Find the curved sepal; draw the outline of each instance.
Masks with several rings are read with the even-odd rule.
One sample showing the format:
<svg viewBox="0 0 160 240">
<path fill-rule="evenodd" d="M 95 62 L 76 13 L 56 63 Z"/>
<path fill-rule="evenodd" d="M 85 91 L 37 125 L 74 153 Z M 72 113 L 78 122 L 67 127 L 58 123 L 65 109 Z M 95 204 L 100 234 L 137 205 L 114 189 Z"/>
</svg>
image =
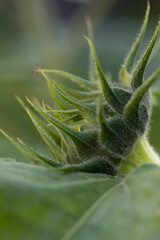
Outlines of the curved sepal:
<svg viewBox="0 0 160 240">
<path fill-rule="evenodd" d="M 91 81 L 95 81 L 95 83 L 98 79 L 98 75 L 96 67 L 96 64 L 92 51 L 90 51 L 90 57 L 89 61 L 90 59 L 89 66 L 89 77 Z M 94 44 L 94 36 L 92 23 L 90 18 L 87 15 L 86 19 L 86 23 L 89 37 Z"/>
<path fill-rule="evenodd" d="M 62 166 L 62 165 L 50 159 L 46 158 L 46 157 L 39 154 L 30 148 L 20 140 L 21 139 L 17 137 L 18 142 L 17 142 L 12 138 L 5 132 L 1 129 L 0 128 L 0 132 L 15 146 L 23 155 L 25 155 L 33 164 L 43 166 L 45 165 L 46 166 L 58 167 Z"/>
<path fill-rule="evenodd" d="M 131 80 L 131 74 L 135 58 L 139 48 L 144 36 L 146 29 L 149 17 L 150 10 L 150 6 L 149 1 L 148 1 L 146 13 L 144 19 L 140 32 L 133 45 L 124 62 L 120 70 L 120 76 L 125 85 L 130 86 Z"/>
<path fill-rule="evenodd" d="M 94 106 L 94 105 L 89 104 L 91 105 L 78 101 L 78 100 L 71 97 L 59 88 L 53 80 L 47 77 L 47 75 L 41 70 L 42 75 L 44 76 L 47 81 L 51 86 L 53 90 L 54 91 L 64 100 L 69 104 L 70 104 L 74 107 L 78 109 L 82 115 L 88 122 L 94 126 L 97 126 L 96 115 L 96 110 Z"/>
<path fill-rule="evenodd" d="M 28 115 L 33 123 L 37 130 L 40 134 L 46 144 L 47 144 L 53 155 L 56 159 L 59 162 L 63 163 L 67 163 L 67 159 L 66 154 L 62 151 L 61 146 L 61 140 L 59 136 L 53 131 L 48 127 L 46 125 L 41 119 L 28 108 L 27 107 L 24 103 L 19 97 L 15 95 L 15 96 L 17 100 L 26 111 Z"/>
<path fill-rule="evenodd" d="M 135 67 L 135 68 L 132 75 L 131 82 L 132 89 L 135 91 L 143 82 L 143 78 L 144 72 L 148 62 L 150 56 L 152 52 L 154 46 L 159 34 L 160 30 L 160 20 L 159 22 L 155 32 L 149 45 L 147 49 L 140 60 L 139 61 Z"/>
<path fill-rule="evenodd" d="M 96 65 L 97 70 L 98 74 L 101 84 L 103 93 L 106 100 L 110 107 L 112 108 L 119 113 L 122 113 L 123 107 L 122 105 L 115 94 L 114 93 L 111 87 L 107 81 L 104 74 L 102 70 L 99 62 L 97 56 L 93 43 L 91 41 L 87 36 L 83 35 L 86 40 L 87 40 L 93 55 L 95 59 Z"/>
<path fill-rule="evenodd" d="M 95 83 L 82 78 L 74 75 L 67 72 L 51 69 L 39 69 L 34 71 L 39 73 L 43 72 L 44 73 L 52 73 L 60 76 L 70 80 L 76 83 L 81 87 L 87 89 L 93 90 L 97 90 L 98 89 L 98 85 Z"/>
<path fill-rule="evenodd" d="M 130 100 L 126 106 L 123 114 L 125 120 L 127 124 L 130 128 L 135 130 L 137 131 L 142 128 L 142 131 L 144 131 L 144 122 L 140 119 L 140 115 L 139 108 L 143 98 L 151 86 L 160 75 L 160 69 L 158 69 L 155 73 L 144 82 L 133 94 Z M 144 111 L 146 111 L 145 110 L 144 106 L 141 106 L 141 111 Z M 144 116 L 144 112 L 143 113 Z M 148 114 L 150 114 L 149 112 Z"/>
<path fill-rule="evenodd" d="M 34 160 L 38 159 L 39 162 L 40 160 L 40 162 L 56 168 L 59 167 L 60 167 L 63 165 L 57 162 L 52 159 L 50 159 L 38 153 L 28 146 L 18 137 L 17 138 L 17 139 L 20 144 L 24 149 L 26 153 L 26 157 L 33 156 L 31 157 L 36 159 Z"/>
</svg>

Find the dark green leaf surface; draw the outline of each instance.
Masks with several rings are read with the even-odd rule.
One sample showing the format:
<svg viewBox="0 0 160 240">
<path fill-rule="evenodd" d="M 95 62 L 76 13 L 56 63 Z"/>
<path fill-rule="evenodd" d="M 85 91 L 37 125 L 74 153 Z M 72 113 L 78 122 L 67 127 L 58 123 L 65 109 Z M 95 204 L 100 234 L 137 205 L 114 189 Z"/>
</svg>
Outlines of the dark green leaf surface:
<svg viewBox="0 0 160 240">
<path fill-rule="evenodd" d="M 53 239 L 57 240 L 61 239 L 65 240 L 70 239 L 79 240 L 83 239 L 92 240 L 107 240 L 158 240 L 160 235 L 160 217 L 159 213 L 160 193 L 159 189 L 160 181 L 160 168 L 152 165 L 144 165 L 133 172 L 123 181 L 103 175 L 82 173 L 66 174 L 60 173 L 41 167 L 8 161 L 0 160 L 0 167 L 0 240 L 33 240 Z"/>
</svg>

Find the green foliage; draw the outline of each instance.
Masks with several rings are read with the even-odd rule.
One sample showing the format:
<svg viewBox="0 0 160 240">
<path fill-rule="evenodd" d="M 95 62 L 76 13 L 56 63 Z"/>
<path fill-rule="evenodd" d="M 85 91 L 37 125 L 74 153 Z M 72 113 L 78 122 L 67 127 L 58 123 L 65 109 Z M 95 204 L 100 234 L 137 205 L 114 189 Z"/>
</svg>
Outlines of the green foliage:
<svg viewBox="0 0 160 240">
<path fill-rule="evenodd" d="M 146 50 L 138 62 L 139 63 L 135 63 L 135 58 L 143 38 L 148 22 L 150 7 L 148 2 L 145 18 L 140 32 L 137 38 L 125 60 L 120 71 L 122 83 L 115 85 L 110 82 L 103 72 L 98 59 L 93 41 L 93 34 L 91 21 L 87 18 L 87 25 L 90 38 L 83 35 L 90 47 L 90 64 L 89 71 L 90 79 L 88 80 L 63 71 L 42 69 L 38 66 L 36 72 L 42 75 L 46 81 L 55 103 L 56 107 L 52 108 L 44 103 L 35 102 L 26 97 L 27 104 L 22 101 L 19 97 L 15 96 L 18 101 L 28 114 L 43 139 L 50 149 L 53 156 L 53 160 L 40 155 L 18 138 L 18 143 L 14 142 L 3 130 L 0 130 L 8 139 L 34 163 L 51 167 L 57 168 L 66 172 L 83 171 L 102 173 L 106 173 L 112 175 L 116 175 L 124 162 L 129 160 L 137 146 L 141 145 L 141 140 L 147 134 L 151 111 L 151 103 L 149 90 L 151 86 L 160 75 L 160 68 L 150 77 L 145 81 L 144 74 L 146 67 L 160 31 L 160 21 Z M 55 79 L 51 78 L 51 74 L 65 78 L 66 84 L 61 84 Z M 133 167 L 137 161 L 133 158 L 131 163 Z M 146 161 L 142 159 L 139 165 Z M 77 87 L 73 88 L 73 81 Z M 70 87 L 66 86 L 67 82 Z"/>
<path fill-rule="evenodd" d="M 159 167 L 151 165 L 145 165 L 137 169 L 124 180 L 119 179 L 100 174 L 78 173 L 67 174 L 59 173 L 54 170 L 22 163 L 17 163 L 10 160 L 0 160 L 0 188 L 1 192 L 0 205 L 0 239 L 25 240 L 39 239 L 41 240 L 48 239 L 79 240 L 83 239 L 94 240 L 100 239 L 125 240 L 158 240 L 160 233 L 159 203 L 160 195 L 159 191 L 160 177 L 160 171 Z"/>
<path fill-rule="evenodd" d="M 0 240 L 33 240 L 37 239 L 44 240 L 54 239 L 59 240 L 83 239 L 92 240 L 102 239 L 115 240 L 158 240 L 160 235 L 159 187 L 160 183 L 160 168 L 154 164 L 160 165 L 160 160 L 148 143 L 147 136 L 152 108 L 149 90 L 151 86 L 160 75 L 160 68 L 147 79 L 143 79 L 145 70 L 160 30 L 160 21 L 149 45 L 139 61 L 135 64 L 135 58 L 143 38 L 148 20 L 150 7 L 148 2 L 146 14 L 140 33 L 124 62 L 120 71 L 121 84 L 112 84 L 109 78 L 104 74 L 99 62 L 95 49 L 91 21 L 87 19 L 89 37 L 83 36 L 87 39 L 90 49 L 89 81 L 85 79 L 63 71 L 42 69 L 35 70 L 44 77 L 54 100 L 54 108 L 36 100 L 32 100 L 26 96 L 24 101 L 14 94 L 14 96 L 25 111 L 49 148 L 53 157 L 49 158 L 39 153 L 26 144 L 16 135 L 16 141 L 0 128 L 0 131 L 13 145 L 27 157 L 34 164 L 28 164 L 17 162 L 11 159 L 0 159 Z M 70 87 L 58 82 L 55 76 L 63 77 Z M 158 92 L 153 93 L 154 104 L 158 104 L 159 98 Z M 54 74 L 54 79 L 50 77 Z"/>
</svg>

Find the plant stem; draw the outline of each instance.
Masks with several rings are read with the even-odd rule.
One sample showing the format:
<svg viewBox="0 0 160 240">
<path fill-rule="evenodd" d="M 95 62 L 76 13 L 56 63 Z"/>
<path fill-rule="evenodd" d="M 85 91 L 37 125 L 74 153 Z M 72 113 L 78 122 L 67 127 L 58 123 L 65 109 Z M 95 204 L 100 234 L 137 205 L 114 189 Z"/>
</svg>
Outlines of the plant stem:
<svg viewBox="0 0 160 240">
<path fill-rule="evenodd" d="M 146 137 L 144 135 L 135 147 L 131 154 L 124 159 L 122 161 L 119 172 L 119 176 L 124 176 L 131 172 L 133 169 L 143 164 L 147 163 L 156 164 L 160 166 L 160 159 L 157 153 L 153 150 L 148 141 Z"/>
</svg>

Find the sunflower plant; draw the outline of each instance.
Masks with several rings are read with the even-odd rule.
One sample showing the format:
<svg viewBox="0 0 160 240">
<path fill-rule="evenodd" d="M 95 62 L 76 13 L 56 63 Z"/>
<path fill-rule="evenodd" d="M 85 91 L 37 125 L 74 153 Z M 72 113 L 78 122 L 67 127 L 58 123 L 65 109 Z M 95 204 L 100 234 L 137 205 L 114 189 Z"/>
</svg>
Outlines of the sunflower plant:
<svg viewBox="0 0 160 240">
<path fill-rule="evenodd" d="M 88 36 L 83 35 L 89 46 L 90 52 L 89 80 L 67 72 L 51 69 L 44 69 L 37 65 L 35 72 L 41 75 L 46 81 L 53 98 L 53 106 L 32 100 L 25 95 L 24 100 L 14 95 L 17 100 L 26 112 L 50 150 L 53 157 L 49 158 L 35 151 L 18 137 L 14 140 L 4 130 L 0 130 L 33 164 L 19 163 L 8 159 L 0 161 L 0 187 L 2 195 L 1 201 L 0 234 L 1 239 L 96 239 L 137 239 L 142 240 L 158 239 L 160 232 L 159 202 L 160 198 L 159 190 L 160 176 L 160 159 L 148 142 L 148 135 L 152 110 L 152 100 L 150 90 L 152 85 L 160 75 L 160 67 L 151 76 L 146 79 L 144 74 L 160 31 L 160 20 L 147 47 L 137 62 L 135 60 L 146 30 L 151 6 L 148 2 L 144 20 L 139 33 L 120 70 L 120 79 L 118 83 L 112 82 L 102 69 L 96 53 L 91 22 L 87 18 Z M 57 75 L 65 80 L 64 84 L 56 79 Z"/>
</svg>

